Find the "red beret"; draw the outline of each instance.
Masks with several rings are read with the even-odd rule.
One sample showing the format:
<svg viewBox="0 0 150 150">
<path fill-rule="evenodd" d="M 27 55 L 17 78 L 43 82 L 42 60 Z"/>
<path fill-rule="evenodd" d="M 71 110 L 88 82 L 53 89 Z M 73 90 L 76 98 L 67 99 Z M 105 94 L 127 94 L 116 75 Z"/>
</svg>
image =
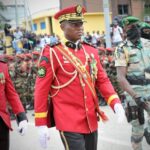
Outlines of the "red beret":
<svg viewBox="0 0 150 150">
<path fill-rule="evenodd" d="M 79 21 L 84 21 L 84 19 L 83 15 L 86 11 L 85 8 L 80 5 L 75 5 L 77 6 L 73 6 L 71 7 L 65 8 L 56 13 L 54 16 L 55 19 L 59 20 L 60 23 L 65 20 L 72 21 L 74 21 L 79 20 L 77 21 L 81 20 Z"/>
<path fill-rule="evenodd" d="M 14 56 L 10 55 L 8 55 L 6 56 L 8 60 L 14 60 Z"/>
<path fill-rule="evenodd" d="M 5 54 L 4 57 L 5 58 L 9 60 L 13 60 L 14 58 L 14 56 Z"/>
<path fill-rule="evenodd" d="M 25 56 L 31 59 L 32 59 L 32 55 L 30 53 L 26 53 L 28 54 L 25 54 Z"/>
<path fill-rule="evenodd" d="M 16 57 L 23 59 L 25 58 L 25 55 L 23 54 L 17 54 Z"/>
<path fill-rule="evenodd" d="M 103 47 L 99 47 L 100 52 L 101 51 L 105 51 L 105 48 Z"/>
<path fill-rule="evenodd" d="M 40 55 L 40 52 L 34 51 L 31 53 L 35 55 Z"/>
<path fill-rule="evenodd" d="M 115 50 L 112 48 L 107 48 L 105 49 L 109 52 L 113 52 Z"/>
</svg>

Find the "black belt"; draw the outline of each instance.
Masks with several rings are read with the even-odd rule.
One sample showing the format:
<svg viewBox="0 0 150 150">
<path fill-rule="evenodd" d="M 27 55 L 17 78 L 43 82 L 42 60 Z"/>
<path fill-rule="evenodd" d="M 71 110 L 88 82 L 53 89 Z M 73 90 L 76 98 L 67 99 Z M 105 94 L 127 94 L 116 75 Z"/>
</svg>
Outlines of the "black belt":
<svg viewBox="0 0 150 150">
<path fill-rule="evenodd" d="M 144 86 L 145 85 L 149 85 L 150 83 L 150 79 L 146 79 L 138 80 L 129 80 L 128 78 L 128 82 L 132 85 L 140 85 Z"/>
</svg>

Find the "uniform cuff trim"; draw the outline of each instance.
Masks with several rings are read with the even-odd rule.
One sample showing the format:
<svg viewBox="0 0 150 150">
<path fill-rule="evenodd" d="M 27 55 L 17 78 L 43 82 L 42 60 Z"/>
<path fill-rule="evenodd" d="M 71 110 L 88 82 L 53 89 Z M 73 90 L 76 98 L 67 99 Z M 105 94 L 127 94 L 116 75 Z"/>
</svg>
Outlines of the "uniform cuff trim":
<svg viewBox="0 0 150 150">
<path fill-rule="evenodd" d="M 47 117 L 47 112 L 44 112 L 40 113 L 35 113 L 35 118 L 43 118 Z"/>
<path fill-rule="evenodd" d="M 119 99 L 118 95 L 115 94 L 115 95 L 110 96 L 107 101 L 108 104 L 110 105 L 110 104 L 114 99 L 118 98 Z"/>
</svg>

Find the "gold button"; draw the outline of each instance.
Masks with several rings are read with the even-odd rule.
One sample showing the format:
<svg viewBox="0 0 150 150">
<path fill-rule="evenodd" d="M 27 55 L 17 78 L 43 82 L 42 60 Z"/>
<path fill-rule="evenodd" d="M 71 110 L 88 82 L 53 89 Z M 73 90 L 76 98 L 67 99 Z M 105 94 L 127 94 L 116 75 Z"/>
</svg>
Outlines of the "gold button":
<svg viewBox="0 0 150 150">
<path fill-rule="evenodd" d="M 84 96 L 84 99 L 88 98 L 86 97 L 88 96 Z"/>
<path fill-rule="evenodd" d="M 86 111 L 88 111 L 88 108 L 86 108 Z"/>
</svg>

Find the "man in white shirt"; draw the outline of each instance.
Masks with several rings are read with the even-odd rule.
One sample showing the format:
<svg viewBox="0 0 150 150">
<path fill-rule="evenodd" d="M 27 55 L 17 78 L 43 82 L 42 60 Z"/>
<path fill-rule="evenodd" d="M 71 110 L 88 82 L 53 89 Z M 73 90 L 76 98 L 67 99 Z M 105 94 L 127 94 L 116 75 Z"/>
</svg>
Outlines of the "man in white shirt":
<svg viewBox="0 0 150 150">
<path fill-rule="evenodd" d="M 13 35 L 14 35 L 13 47 L 15 50 L 17 54 L 22 52 L 23 47 L 22 42 L 23 35 L 22 30 L 21 32 L 19 27 L 17 27 L 17 28 Z"/>
<path fill-rule="evenodd" d="M 112 43 L 114 47 L 118 46 L 118 44 L 120 44 L 123 40 L 123 31 L 121 27 L 119 26 L 117 21 L 115 21 L 117 20 L 113 21 L 112 34 Z"/>
</svg>

